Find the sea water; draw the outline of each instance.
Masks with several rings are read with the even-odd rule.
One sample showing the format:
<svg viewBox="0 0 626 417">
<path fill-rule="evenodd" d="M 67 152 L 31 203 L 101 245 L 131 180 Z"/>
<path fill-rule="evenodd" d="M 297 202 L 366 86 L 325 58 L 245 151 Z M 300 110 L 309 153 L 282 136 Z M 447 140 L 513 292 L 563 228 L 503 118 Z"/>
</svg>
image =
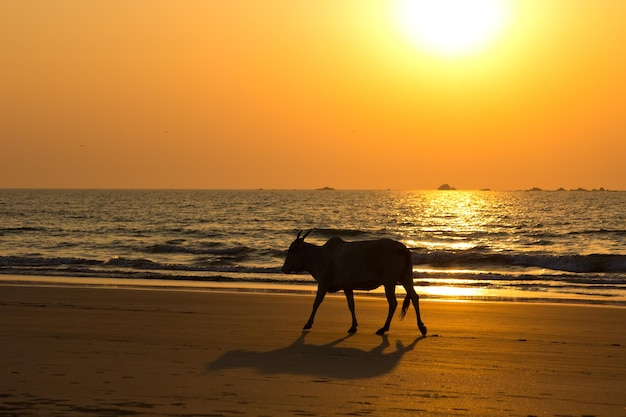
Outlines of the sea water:
<svg viewBox="0 0 626 417">
<path fill-rule="evenodd" d="M 279 272 L 288 247 L 299 230 L 313 229 L 306 241 L 321 244 L 335 235 L 349 241 L 391 237 L 404 243 L 412 251 L 414 283 L 419 294 L 427 298 L 557 301 L 626 305 L 626 192 L 594 191 L 518 191 L 514 192 L 474 191 L 196 190 L 0 190 L 0 283 L 41 282 L 110 285 L 164 286 L 174 288 L 219 288 L 280 291 L 313 291 L 314 280 L 307 274 L 286 275 Z"/>
</svg>

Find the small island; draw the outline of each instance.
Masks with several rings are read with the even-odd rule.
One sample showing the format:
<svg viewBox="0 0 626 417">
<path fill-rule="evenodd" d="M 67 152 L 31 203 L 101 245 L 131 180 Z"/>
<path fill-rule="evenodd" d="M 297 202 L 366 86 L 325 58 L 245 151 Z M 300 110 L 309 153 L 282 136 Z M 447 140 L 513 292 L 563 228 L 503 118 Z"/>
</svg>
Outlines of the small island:
<svg viewBox="0 0 626 417">
<path fill-rule="evenodd" d="M 447 184 L 443 184 L 437 188 L 439 189 L 437 190 L 443 190 L 448 191 L 455 190 L 457 189 L 453 187 L 446 183 Z"/>
<path fill-rule="evenodd" d="M 582 187 L 575 188 L 569 189 L 569 190 L 563 187 L 560 187 L 557 189 L 553 191 L 560 192 L 565 192 L 569 191 L 574 192 L 608 192 L 612 190 L 608 189 L 607 189 L 603 187 L 598 188 L 594 188 L 590 190 Z M 552 191 L 550 190 L 545 190 L 538 187 L 533 187 L 533 188 L 525 190 L 523 191 Z"/>
</svg>

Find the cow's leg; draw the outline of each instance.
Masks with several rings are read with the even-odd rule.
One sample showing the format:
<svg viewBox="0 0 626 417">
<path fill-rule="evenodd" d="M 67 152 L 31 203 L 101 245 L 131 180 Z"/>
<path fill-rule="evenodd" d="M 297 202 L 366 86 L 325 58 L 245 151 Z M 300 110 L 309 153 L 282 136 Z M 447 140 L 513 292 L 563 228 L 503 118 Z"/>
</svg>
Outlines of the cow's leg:
<svg viewBox="0 0 626 417">
<path fill-rule="evenodd" d="M 306 324 L 304 325 L 303 330 L 307 330 L 311 328 L 313 324 L 314 319 L 316 312 L 323 300 L 327 291 L 326 289 L 318 285 L 318 287 L 316 295 L 313 306 L 312 312 Z"/>
<path fill-rule="evenodd" d="M 357 331 L 357 327 L 358 325 L 355 313 L 355 306 L 353 294 L 353 290 L 349 289 L 345 289 L 344 292 L 345 293 L 348 304 L 349 309 L 351 313 L 352 319 L 352 323 L 351 327 L 348 331 L 348 333 L 354 333 Z"/>
<path fill-rule="evenodd" d="M 394 313 L 398 303 L 397 302 L 395 292 L 395 283 L 385 285 L 385 292 L 389 306 L 388 315 L 384 326 L 377 331 L 375 334 L 382 335 L 389 330 L 390 324 Z"/>
<path fill-rule="evenodd" d="M 407 295 L 411 300 L 416 312 L 417 322 L 418 328 L 424 337 L 427 333 L 427 329 L 421 319 L 419 304 L 419 295 L 416 293 L 412 284 L 405 284 L 404 287 L 407 293 Z"/>
</svg>

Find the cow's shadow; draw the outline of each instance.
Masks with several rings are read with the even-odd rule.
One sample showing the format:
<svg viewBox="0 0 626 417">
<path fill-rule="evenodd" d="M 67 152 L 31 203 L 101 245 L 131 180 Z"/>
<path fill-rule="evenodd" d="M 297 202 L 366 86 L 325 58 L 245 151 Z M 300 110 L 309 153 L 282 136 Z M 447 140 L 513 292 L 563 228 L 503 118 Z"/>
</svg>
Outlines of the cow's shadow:
<svg viewBox="0 0 626 417">
<path fill-rule="evenodd" d="M 390 344 L 387 335 L 381 337 L 381 343 L 368 351 L 356 348 L 337 346 L 353 335 L 348 335 L 332 342 L 322 345 L 306 344 L 305 339 L 308 332 L 303 333 L 288 347 L 265 352 L 258 352 L 245 349 L 234 350 L 227 352 L 207 366 L 207 373 L 226 369 L 245 368 L 252 368 L 264 374 L 288 374 L 307 375 L 317 377 L 354 378 L 368 378 L 383 375 L 393 370 L 399 363 L 404 354 L 412 350 L 424 336 L 417 337 L 406 347 L 400 341 L 396 341 L 395 350 L 386 351 Z"/>
</svg>

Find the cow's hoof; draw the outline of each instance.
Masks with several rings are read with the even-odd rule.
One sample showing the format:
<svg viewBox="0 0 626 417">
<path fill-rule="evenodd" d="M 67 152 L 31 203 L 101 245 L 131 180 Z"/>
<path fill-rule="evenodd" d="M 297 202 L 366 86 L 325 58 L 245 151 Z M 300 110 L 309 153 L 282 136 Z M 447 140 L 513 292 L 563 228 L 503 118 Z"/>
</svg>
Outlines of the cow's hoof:
<svg viewBox="0 0 626 417">
<path fill-rule="evenodd" d="M 312 328 L 312 324 L 310 323 L 308 323 L 304 325 L 303 330 L 308 330 Z"/>
<path fill-rule="evenodd" d="M 418 326 L 420 331 L 421 331 L 422 336 L 426 336 L 427 332 L 427 327 L 424 325 L 422 324 Z"/>
<path fill-rule="evenodd" d="M 357 332 L 357 328 L 355 327 L 351 327 L 348 331 L 348 333 L 353 334 Z"/>
<path fill-rule="evenodd" d="M 380 329 L 376 331 L 376 334 L 379 335 L 384 335 L 387 330 L 388 332 L 388 329 L 383 327 L 383 328 Z"/>
</svg>

